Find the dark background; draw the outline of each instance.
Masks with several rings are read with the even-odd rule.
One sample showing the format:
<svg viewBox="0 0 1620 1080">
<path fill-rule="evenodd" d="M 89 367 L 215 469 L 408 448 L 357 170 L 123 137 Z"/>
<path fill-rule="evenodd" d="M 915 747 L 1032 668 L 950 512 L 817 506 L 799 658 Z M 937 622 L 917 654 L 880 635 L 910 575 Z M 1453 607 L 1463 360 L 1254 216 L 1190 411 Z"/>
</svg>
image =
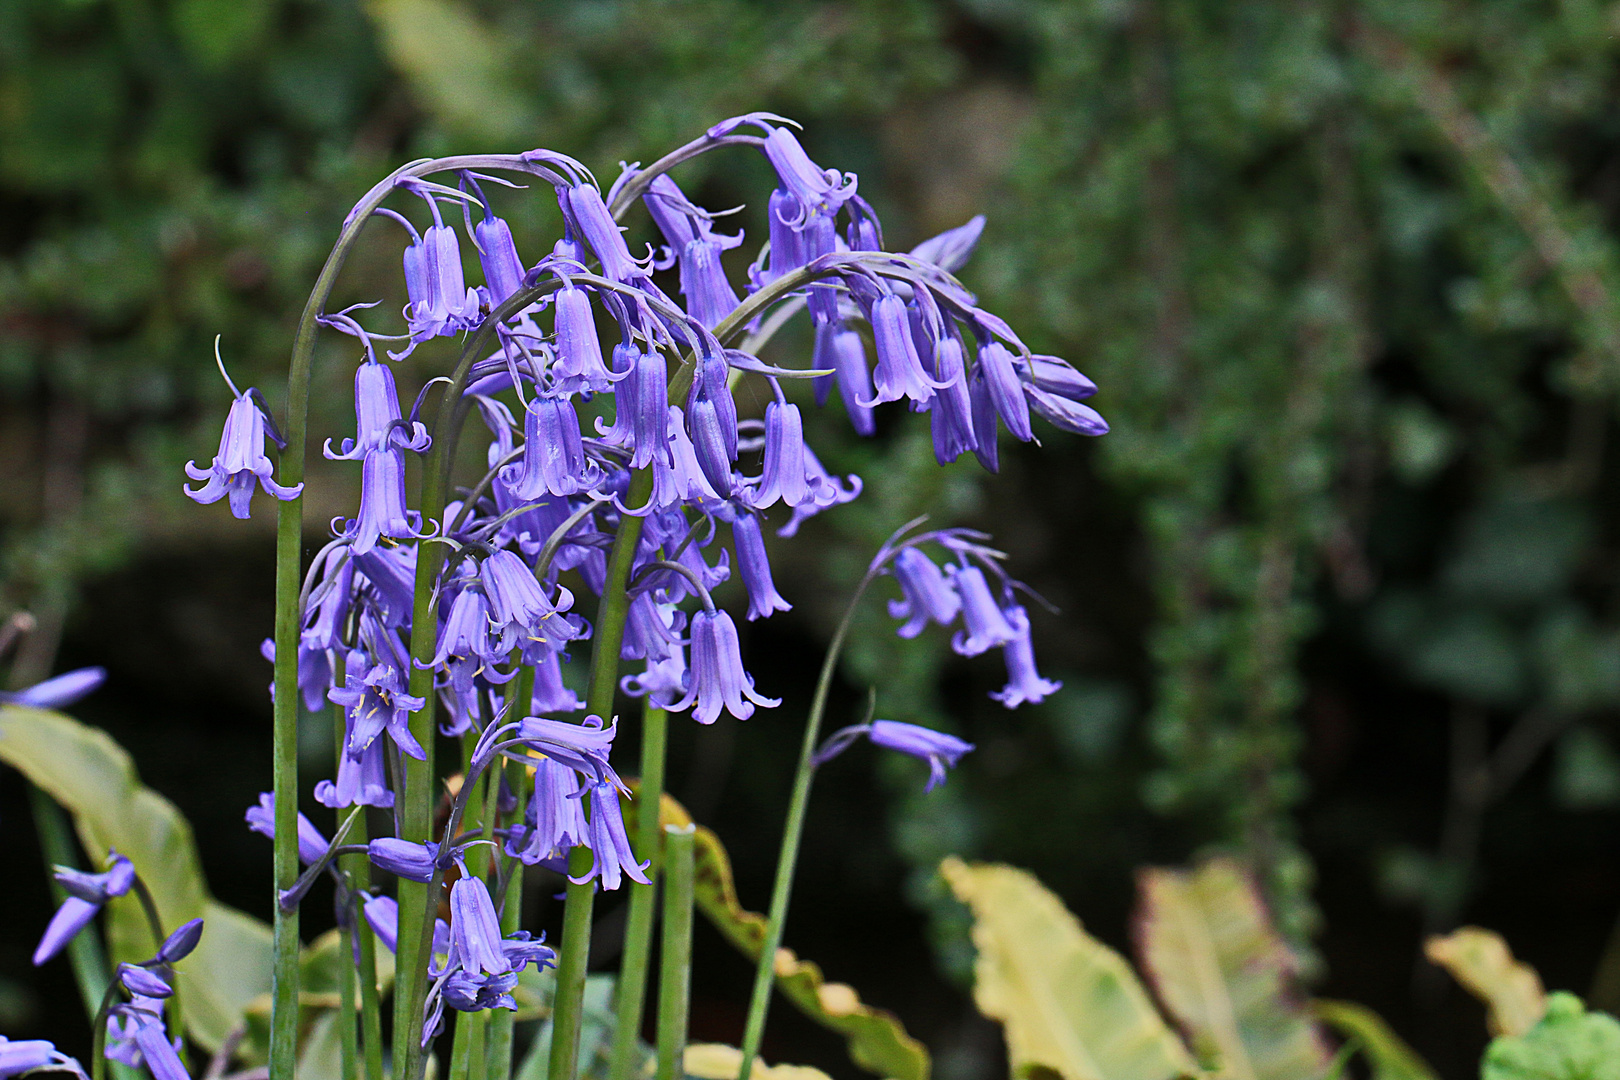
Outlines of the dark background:
<svg viewBox="0 0 1620 1080">
<path fill-rule="evenodd" d="M 1595 3 L 958 0 L 950 3 L 547 2 L 516 5 L 440 0 L 16 0 L 0 10 L 0 603 L 41 620 L 9 671 L 17 686 L 82 663 L 108 667 L 108 686 L 73 711 L 112 733 L 195 825 L 211 887 L 223 901 L 266 915 L 270 849 L 240 818 L 268 778 L 271 513 L 243 523 L 180 498 L 181 462 L 212 456 L 225 401 L 209 350 L 216 333 L 237 381 L 262 386 L 277 407 L 293 322 L 348 205 L 400 161 L 429 154 L 554 147 L 611 177 L 619 160 L 651 160 L 724 116 L 764 108 L 800 119 L 817 162 L 857 172 L 896 249 L 986 212 L 985 241 L 962 276 L 1038 350 L 1063 354 L 1096 379 L 1113 434 L 1090 442 L 1038 425 L 1042 446 L 1004 447 L 1002 474 L 933 465 L 925 422 L 896 408 L 863 443 L 833 413 L 809 419 L 811 441 L 832 468 L 865 476 L 865 495 L 771 548 L 779 586 L 796 610 L 745 630 L 745 654 L 762 690 L 787 701 L 745 724 L 675 725 L 671 787 L 731 848 L 745 905 L 763 909 L 802 715 L 825 641 L 863 562 L 887 532 L 916 514 L 993 531 L 1013 570 L 1060 610 L 1033 614 L 1042 672 L 1066 683 L 1050 702 L 1009 713 L 985 697 L 1003 681 L 995 657 L 959 661 L 938 634 L 899 643 L 875 599 L 860 620 L 829 719 L 855 716 L 875 683 L 882 715 L 943 726 L 979 744 L 945 787 L 923 797 L 921 765 L 852 750 L 819 779 L 786 943 L 903 1020 L 933 1050 L 942 1080 L 1004 1071 L 999 1032 L 972 1009 L 963 917 L 932 876 L 943 854 L 1007 861 L 1033 870 L 1106 942 L 1127 948 L 1133 868 L 1234 849 L 1255 863 L 1279 922 L 1309 962 L 1315 993 L 1372 1004 L 1449 1078 L 1471 1075 L 1485 1039 L 1481 1009 L 1418 960 L 1422 935 L 1471 921 L 1498 930 L 1548 983 L 1620 1008 L 1617 709 L 1620 693 L 1613 418 L 1620 333 L 1615 297 L 1620 170 L 1615 8 Z M 0 1031 L 87 1044 L 66 963 L 27 964 L 50 906 L 20 778 L 0 777 L 0 860 L 8 869 L 0 937 Z M 749 966 L 700 927 L 694 1037 L 737 1041 Z M 764 164 L 741 152 L 689 167 L 681 182 L 709 207 L 746 204 L 747 255 L 763 235 Z M 855 1076 L 837 1040 L 779 1007 L 765 1056 Z M 346 430 L 347 352 L 327 336 L 311 433 Z M 398 250 L 379 240 L 353 260 L 338 300 L 395 296 Z M 352 475 L 313 463 L 307 535 L 353 500 Z M 531 260 L 554 225 L 545 194 L 508 205 Z M 408 394 L 445 360 L 425 347 L 400 370 Z M 1497 781 L 1487 806 L 1466 798 L 1482 761 Z M 597 956 L 612 955 L 614 913 L 606 903 Z M 307 775 L 330 754 L 312 725 Z M 808 343 L 789 334 L 774 348 L 796 363 Z"/>
</svg>

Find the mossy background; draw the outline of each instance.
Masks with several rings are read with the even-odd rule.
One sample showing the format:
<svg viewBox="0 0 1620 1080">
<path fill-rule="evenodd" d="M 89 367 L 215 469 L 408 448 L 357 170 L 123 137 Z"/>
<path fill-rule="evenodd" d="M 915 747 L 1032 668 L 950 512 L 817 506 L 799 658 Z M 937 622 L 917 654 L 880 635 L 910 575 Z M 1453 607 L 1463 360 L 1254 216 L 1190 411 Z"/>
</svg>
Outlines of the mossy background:
<svg viewBox="0 0 1620 1080">
<path fill-rule="evenodd" d="M 935 1051 L 943 1080 L 1004 1070 L 997 1035 L 968 1002 L 962 917 L 932 876 L 944 853 L 1003 860 L 1034 870 L 1105 940 L 1124 945 L 1134 866 L 1230 849 L 1255 861 L 1281 924 L 1312 961 L 1321 994 L 1372 1003 L 1449 1077 L 1471 1076 L 1485 1041 L 1478 1009 L 1418 960 L 1422 934 L 1471 920 L 1497 929 L 1556 986 L 1620 1007 L 1620 861 L 1620 613 L 1614 417 L 1620 362 L 1616 228 L 1620 205 L 1620 8 L 1591 0 L 1306 0 L 893 1 L 13 0 L 0 11 L 0 603 L 41 618 L 9 677 L 22 684 L 72 664 L 106 664 L 110 684 L 76 711 L 129 745 L 149 782 L 189 813 L 216 893 L 253 912 L 268 909 L 269 849 L 240 820 L 269 775 L 268 669 L 256 651 L 270 624 L 271 513 L 245 524 L 181 498 L 182 462 L 212 456 L 226 400 L 209 354 L 216 333 L 236 379 L 278 394 L 294 320 L 346 208 L 375 179 L 409 157 L 552 146 L 612 177 L 620 160 L 650 160 L 726 115 L 764 108 L 800 119 L 816 160 L 855 172 L 900 249 L 982 211 L 990 223 L 964 278 L 1037 349 L 1065 355 L 1095 379 L 1113 434 L 1091 442 L 1042 429 L 1043 446 L 1004 447 L 1002 475 L 933 464 L 924 423 L 896 408 L 863 443 L 831 412 L 809 422 L 823 459 L 867 478 L 867 494 L 772 549 L 793 612 L 747 630 L 750 667 L 785 706 L 742 725 L 675 729 L 673 790 L 732 847 L 745 902 L 763 908 L 798 730 L 820 650 L 859 568 L 884 534 L 913 515 L 993 530 L 1019 575 L 1060 610 L 1033 615 L 1040 664 L 1066 687 L 1048 703 L 1009 714 L 984 696 L 1002 682 L 995 658 L 961 662 L 938 635 L 902 644 L 876 602 L 863 613 L 831 719 L 852 715 L 875 683 L 882 715 L 946 726 L 979 744 L 944 789 L 923 797 L 919 766 L 854 751 L 823 774 L 787 942 L 904 1019 Z M 50 907 L 19 780 L 0 778 L 0 849 L 10 885 L 0 952 L 0 1031 L 88 1044 L 63 962 L 35 972 L 26 960 Z M 695 1035 L 737 1040 L 748 967 L 700 929 Z M 682 183 L 760 238 L 764 164 L 741 152 L 688 168 Z M 835 1040 L 780 1009 L 766 1055 L 855 1075 Z M 346 431 L 350 347 L 324 340 L 311 432 Z M 340 301 L 397 296 L 398 244 L 380 234 L 351 265 Z M 523 252 L 534 259 L 556 216 L 544 191 L 506 199 Z M 353 470 L 314 462 L 312 531 L 353 499 Z M 420 349 L 400 373 L 410 391 L 445 361 L 444 347 Z M 307 773 L 324 776 L 325 735 L 311 724 Z M 605 904 L 598 956 L 612 955 L 615 913 Z"/>
</svg>

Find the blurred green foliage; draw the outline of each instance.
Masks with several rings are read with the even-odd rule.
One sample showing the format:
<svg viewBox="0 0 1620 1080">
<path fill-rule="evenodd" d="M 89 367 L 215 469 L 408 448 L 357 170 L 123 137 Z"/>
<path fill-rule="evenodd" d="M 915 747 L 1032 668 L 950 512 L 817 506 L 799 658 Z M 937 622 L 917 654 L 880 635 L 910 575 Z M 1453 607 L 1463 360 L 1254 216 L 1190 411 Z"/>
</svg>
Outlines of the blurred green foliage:
<svg viewBox="0 0 1620 1080">
<path fill-rule="evenodd" d="M 862 612 L 844 674 L 851 688 L 878 685 L 883 714 L 963 730 L 981 747 L 954 781 L 924 799 L 909 761 L 882 762 L 892 837 L 949 968 L 966 975 L 965 917 L 932 873 L 941 856 L 995 854 L 1069 889 L 1085 872 L 1209 847 L 1240 850 L 1258 866 L 1283 933 L 1303 950 L 1317 927 L 1310 862 L 1299 842 L 1307 713 L 1326 697 L 1357 698 L 1311 665 L 1323 651 L 1354 656 L 1453 750 L 1441 838 L 1427 824 L 1367 834 L 1435 929 L 1454 920 L 1476 887 L 1480 820 L 1556 741 L 1550 799 L 1573 813 L 1620 803 L 1620 638 L 1609 434 L 1620 347 L 1614 226 L 1620 202 L 1615 9 L 1591 0 L 1509 4 L 1431 0 L 841 0 L 554 0 L 522 4 L 441 0 L 15 0 L 0 8 L 0 464 L 18 480 L 0 486 L 0 597 L 45 623 L 12 677 L 39 675 L 83 585 L 145 553 L 225 536 L 223 520 L 180 501 L 181 462 L 211 456 L 224 396 L 208 356 L 215 333 L 236 379 L 277 392 L 294 318 L 345 209 L 378 175 L 419 154 L 554 146 L 610 177 L 618 160 L 649 159 L 729 114 L 764 108 L 802 119 L 817 160 L 855 170 L 902 248 L 983 208 L 991 225 L 964 277 L 1038 349 L 1068 356 L 1097 380 L 1112 435 L 1011 450 L 994 485 L 969 463 L 938 469 L 922 429 L 902 423 L 862 444 L 827 416 L 809 421 L 828 464 L 867 477 L 866 496 L 773 550 L 803 589 L 800 616 L 824 633 L 877 540 L 914 513 L 993 528 L 1016 568 L 1065 612 L 1035 617 L 1041 663 L 1067 687 L 1046 704 L 1009 716 L 982 698 L 996 674 L 894 636 L 878 605 Z M 735 205 L 764 173 L 751 158 L 716 156 L 682 177 L 710 205 Z M 327 338 L 311 431 L 344 428 L 342 342 Z M 393 295 L 398 252 L 377 244 L 351 266 L 344 301 Z M 425 379 L 424 349 L 401 378 Z"/>
</svg>

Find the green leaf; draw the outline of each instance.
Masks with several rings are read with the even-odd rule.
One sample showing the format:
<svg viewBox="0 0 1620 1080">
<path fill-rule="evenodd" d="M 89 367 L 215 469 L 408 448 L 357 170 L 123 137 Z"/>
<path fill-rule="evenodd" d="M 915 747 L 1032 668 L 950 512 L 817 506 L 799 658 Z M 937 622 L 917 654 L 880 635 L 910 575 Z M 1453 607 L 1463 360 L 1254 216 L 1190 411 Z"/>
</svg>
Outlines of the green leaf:
<svg viewBox="0 0 1620 1080">
<path fill-rule="evenodd" d="M 1544 1017 L 1524 1035 L 1497 1037 L 1487 1048 L 1482 1067 L 1482 1080 L 1620 1080 L 1620 1022 L 1607 1014 L 1587 1011 L 1578 997 L 1561 991 L 1548 996 Z"/>
<path fill-rule="evenodd" d="M 817 964 L 799 959 L 790 949 L 781 948 L 775 960 L 776 986 L 807 1017 L 845 1037 L 851 1060 L 860 1067 L 891 1080 L 928 1080 L 931 1060 L 925 1047 L 908 1034 L 900 1020 L 889 1012 L 863 1003 L 855 989 L 844 983 L 827 982 Z M 767 920 L 763 915 L 743 909 L 737 896 L 729 856 L 713 831 L 698 825 L 695 840 L 694 892 L 697 907 L 730 943 L 752 960 L 757 960 L 765 938 Z M 678 802 L 665 793 L 659 814 L 663 824 L 685 825 L 693 822 Z M 634 835 L 636 802 L 626 806 L 627 826 Z"/>
<path fill-rule="evenodd" d="M 685 1047 L 682 1063 L 682 1072 L 691 1080 L 737 1080 L 741 1066 L 742 1051 L 738 1048 L 723 1044 L 695 1043 Z M 768 1066 L 756 1059 L 750 1070 L 750 1080 L 831 1080 L 825 1072 L 810 1066 L 781 1064 Z"/>
<path fill-rule="evenodd" d="M 1532 967 L 1516 960 L 1502 938 L 1494 932 L 1476 927 L 1463 927 L 1447 935 L 1430 937 L 1424 944 L 1425 956 L 1432 962 L 1446 969 L 1454 978 L 1488 1006 L 1488 1029 L 1495 1035 L 1519 1035 L 1528 1031 L 1543 1016 L 1547 1001 L 1539 975 Z"/>
<path fill-rule="evenodd" d="M 1160 1016 L 1126 960 L 1088 934 L 1061 902 L 1028 873 L 1005 865 L 965 863 L 950 857 L 939 868 L 956 896 L 971 908 L 975 919 L 972 937 L 977 950 L 975 999 L 982 1013 L 1005 1024 L 1010 1074 L 1017 1079 L 1039 1073 L 1055 1074 L 1066 1080 L 1159 1080 L 1202 1074 L 1183 1044 Z"/>
<path fill-rule="evenodd" d="M 171 930 L 189 919 L 203 917 L 206 927 L 196 951 L 178 964 L 177 990 L 187 1031 L 204 1049 L 217 1050 L 251 1001 L 270 990 L 271 934 L 268 926 L 246 914 L 215 902 L 209 895 L 190 827 L 173 803 L 140 784 L 129 755 L 104 732 L 54 712 L 0 706 L 0 760 L 22 772 L 72 814 L 79 837 L 91 859 L 100 862 L 111 848 L 130 858 L 151 892 L 164 927 Z M 129 895 L 109 903 L 108 941 L 112 964 L 150 958 L 156 947 L 135 896 Z"/>
<path fill-rule="evenodd" d="M 1375 1011 L 1356 1003 L 1330 1000 L 1315 1000 L 1311 1007 L 1320 1020 L 1338 1030 L 1343 1036 L 1357 1044 L 1359 1051 L 1365 1055 L 1372 1067 L 1372 1080 L 1439 1080 L 1432 1069 Z"/>
<path fill-rule="evenodd" d="M 1150 868 L 1138 875 L 1139 906 L 1135 922 L 1139 961 L 1160 1002 L 1190 1036 L 1195 1049 L 1219 1062 L 1218 1075 L 1236 1080 L 1290 1080 L 1323 1075 L 1332 1057 L 1296 989 L 1297 960 L 1276 932 L 1250 875 L 1234 859 L 1214 858 L 1192 872 Z"/>
</svg>

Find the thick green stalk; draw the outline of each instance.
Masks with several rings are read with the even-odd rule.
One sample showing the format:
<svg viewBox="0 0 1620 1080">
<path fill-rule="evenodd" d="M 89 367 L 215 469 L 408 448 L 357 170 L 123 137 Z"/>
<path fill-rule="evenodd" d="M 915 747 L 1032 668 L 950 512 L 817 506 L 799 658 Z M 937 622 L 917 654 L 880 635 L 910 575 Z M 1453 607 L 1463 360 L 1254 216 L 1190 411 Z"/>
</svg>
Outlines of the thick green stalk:
<svg viewBox="0 0 1620 1080">
<path fill-rule="evenodd" d="M 557 967 L 557 985 L 553 1016 L 553 1031 L 548 1080 L 573 1080 L 576 1075 L 585 974 L 588 965 L 589 943 L 595 886 L 593 881 L 575 885 L 571 880 L 566 893 L 563 931 Z M 628 605 L 626 586 L 644 519 L 626 514 L 621 521 L 609 559 L 608 571 L 598 611 L 593 648 L 587 706 L 590 713 L 605 719 L 611 716 L 618 677 L 620 651 Z M 651 470 L 643 470 L 632 479 L 627 505 L 637 506 L 645 502 L 652 488 Z M 569 869 L 571 877 L 581 877 L 590 870 L 591 852 L 578 846 L 570 854 Z"/>
<path fill-rule="evenodd" d="M 665 890 L 658 1013 L 656 1080 L 677 1080 L 684 1075 L 683 1060 L 688 1026 L 694 883 L 695 824 L 671 825 L 663 828 L 666 858 Z"/>
<path fill-rule="evenodd" d="M 766 934 L 758 961 L 743 1041 L 739 1078 L 745 1080 L 749 1077 L 762 1039 L 774 976 L 774 963 L 781 941 L 814 772 L 813 762 L 828 696 L 839 656 L 847 636 L 857 607 L 867 588 L 877 575 L 878 567 L 875 562 L 858 584 L 830 643 L 823 663 L 807 720 L 794 782 L 773 889 Z"/>
<path fill-rule="evenodd" d="M 662 861 L 659 842 L 659 808 L 663 791 L 667 736 L 667 712 L 644 701 L 641 773 L 637 794 L 641 804 L 634 846 L 637 857 L 650 861 L 649 884 L 629 883 L 630 897 L 625 942 L 616 992 L 616 1011 L 609 1074 L 610 1080 L 633 1080 L 637 1067 L 636 1052 L 644 1011 L 659 868 Z"/>
</svg>

